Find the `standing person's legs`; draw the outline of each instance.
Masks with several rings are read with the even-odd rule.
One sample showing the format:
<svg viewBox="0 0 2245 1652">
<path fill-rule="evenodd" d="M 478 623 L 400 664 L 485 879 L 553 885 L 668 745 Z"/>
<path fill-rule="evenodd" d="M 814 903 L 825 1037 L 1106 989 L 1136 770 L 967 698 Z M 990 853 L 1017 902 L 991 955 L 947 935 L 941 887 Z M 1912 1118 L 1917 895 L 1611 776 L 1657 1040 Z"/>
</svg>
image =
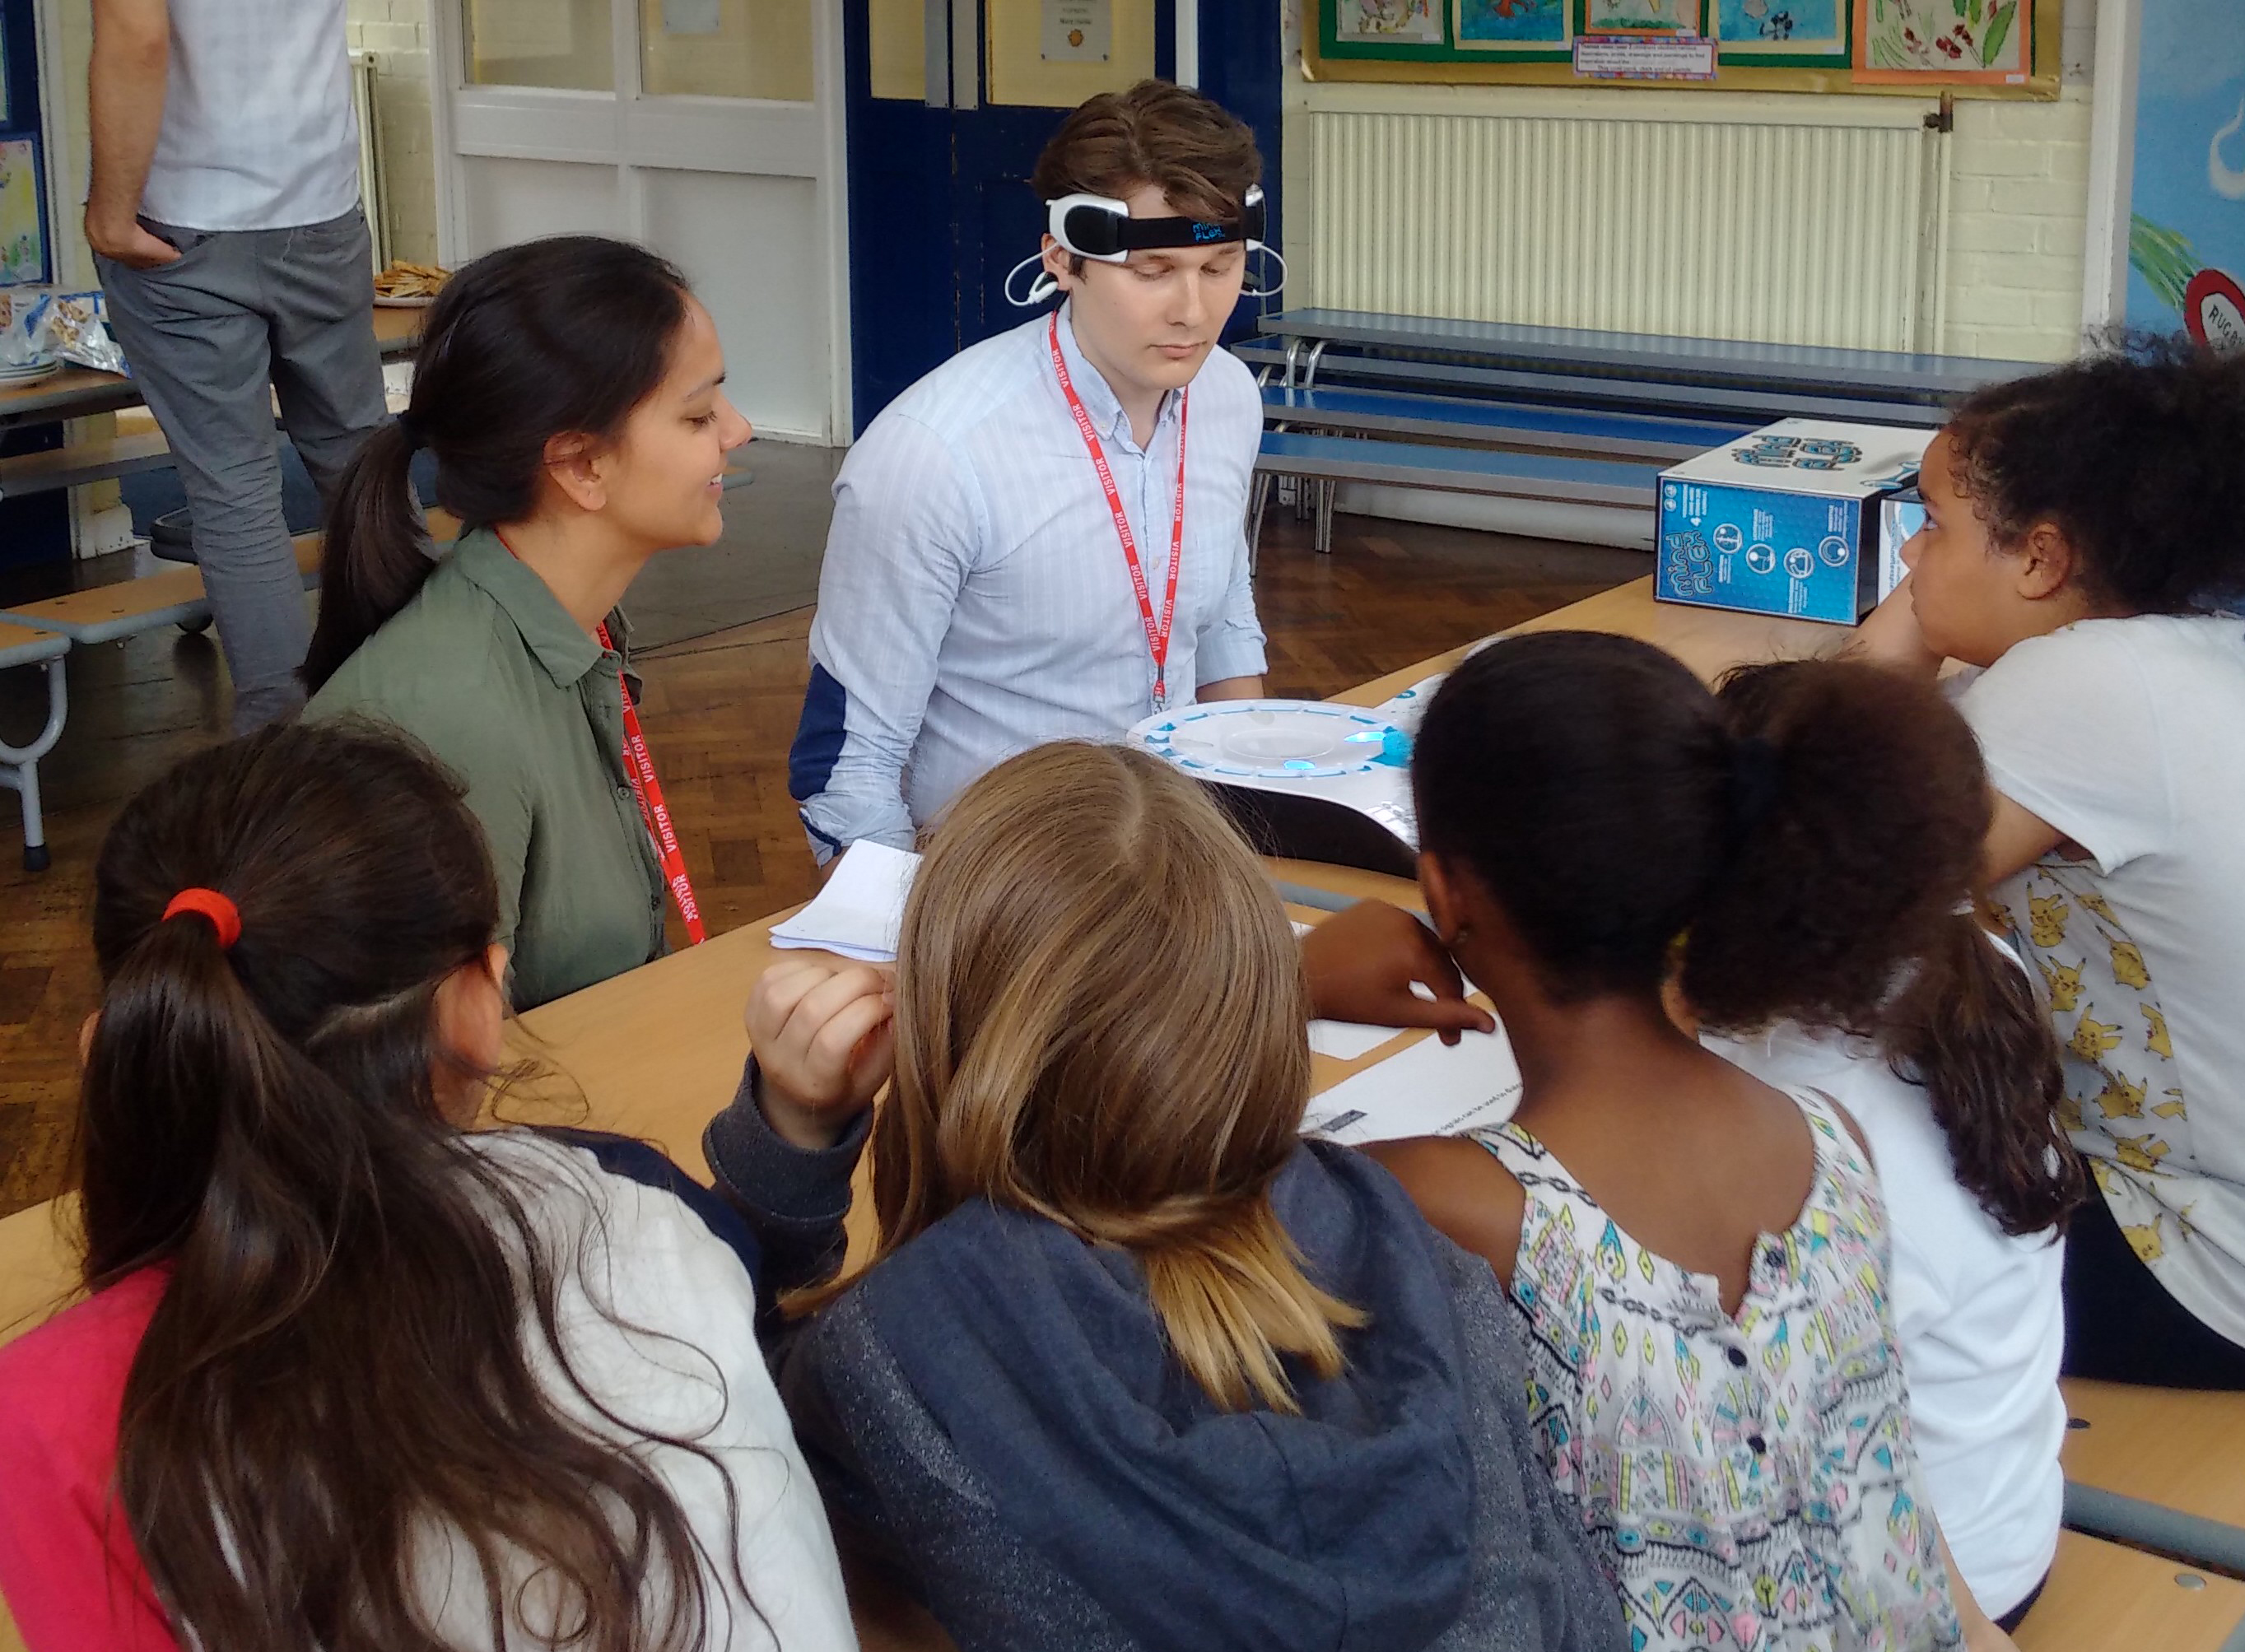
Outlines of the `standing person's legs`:
<svg viewBox="0 0 2245 1652">
<path fill-rule="evenodd" d="M 2245 1349 L 2204 1324 L 2168 1293 L 2129 1244 L 2100 1195 L 2092 1196 L 2073 1214 L 2065 1243 L 2064 1282 L 2066 1327 L 2064 1372 L 2069 1376 L 2149 1385 L 2245 1391 Z"/>
<path fill-rule="evenodd" d="M 387 417 L 379 351 L 372 328 L 373 281 L 370 234 L 361 208 L 324 224 L 259 234 L 260 270 L 270 331 L 273 380 L 285 426 L 325 503 L 330 502 L 343 471 L 367 436 Z"/>
<path fill-rule="evenodd" d="M 144 271 L 98 259 L 111 326 L 169 443 L 191 511 L 193 544 L 235 691 L 232 728 L 238 735 L 293 714 L 304 698 L 294 674 L 308 647 L 310 626 L 281 504 L 281 475 L 271 408 L 267 322 L 259 312 L 253 234 L 151 227 L 183 252 L 177 262 Z"/>
</svg>

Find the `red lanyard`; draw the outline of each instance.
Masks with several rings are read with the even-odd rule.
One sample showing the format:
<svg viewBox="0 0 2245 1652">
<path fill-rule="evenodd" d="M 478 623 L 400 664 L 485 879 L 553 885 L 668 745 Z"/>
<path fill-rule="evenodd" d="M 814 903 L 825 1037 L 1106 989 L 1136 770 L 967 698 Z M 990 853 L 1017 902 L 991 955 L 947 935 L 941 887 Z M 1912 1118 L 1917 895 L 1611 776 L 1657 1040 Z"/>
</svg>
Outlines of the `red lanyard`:
<svg viewBox="0 0 2245 1652">
<path fill-rule="evenodd" d="M 620 671 L 620 691 L 624 733 L 621 755 L 624 768 L 661 865 L 661 871 L 686 927 L 690 944 L 698 945 L 708 937 L 690 883 L 681 845 L 630 694 L 621 682 Z M 607 625 L 603 620 L 595 633 L 602 650 L 616 653 Z M 515 554 L 502 537 L 500 542 L 512 556 Z"/>
<path fill-rule="evenodd" d="M 1155 670 L 1154 697 L 1156 712 L 1167 709 L 1166 666 L 1172 628 L 1182 554 L 1185 504 L 1187 392 L 1179 393 L 1177 468 L 1170 552 L 1163 608 L 1157 624 L 1147 579 L 1133 533 L 1102 444 L 1083 403 L 1074 386 L 1060 346 L 1057 312 L 1054 313 L 1048 341 L 1058 380 L 1103 490 L 1128 566 Z"/>
</svg>

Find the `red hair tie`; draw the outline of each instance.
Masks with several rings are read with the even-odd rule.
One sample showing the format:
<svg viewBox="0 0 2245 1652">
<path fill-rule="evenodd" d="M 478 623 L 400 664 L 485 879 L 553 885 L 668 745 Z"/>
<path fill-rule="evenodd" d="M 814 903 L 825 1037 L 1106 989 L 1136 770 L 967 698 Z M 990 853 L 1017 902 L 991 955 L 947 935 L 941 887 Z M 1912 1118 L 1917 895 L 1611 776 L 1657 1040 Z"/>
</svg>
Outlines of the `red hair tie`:
<svg viewBox="0 0 2245 1652">
<path fill-rule="evenodd" d="M 230 950 L 241 935 L 241 917 L 234 902 L 223 893 L 208 888 L 189 887 L 174 895 L 166 908 L 162 917 L 166 921 L 185 912 L 207 917 L 215 931 L 222 950 Z"/>
</svg>

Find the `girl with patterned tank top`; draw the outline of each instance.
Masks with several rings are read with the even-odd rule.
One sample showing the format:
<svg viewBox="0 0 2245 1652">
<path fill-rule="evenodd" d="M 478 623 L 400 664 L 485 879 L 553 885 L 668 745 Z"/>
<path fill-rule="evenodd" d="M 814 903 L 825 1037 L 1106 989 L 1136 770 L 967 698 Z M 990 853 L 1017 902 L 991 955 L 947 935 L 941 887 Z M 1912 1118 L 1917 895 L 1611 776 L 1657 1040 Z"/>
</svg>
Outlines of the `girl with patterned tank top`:
<svg viewBox="0 0 2245 1652">
<path fill-rule="evenodd" d="M 1516 1049 L 1525 1087 L 1512 1121 L 1470 1137 L 1401 1142 L 1375 1149 L 1440 1231 L 1490 1261 L 1529 1337 L 1527 1405 L 1557 1489 L 1596 1545 L 1639 1648 L 1714 1652 L 1824 1652 L 2010 1645 L 1953 1575 L 1917 1459 L 1890 1296 L 1888 1219 L 1863 1134 L 1828 1094 L 1772 1087 L 1704 1046 L 1670 1012 L 1674 993 L 1709 1027 L 1747 1031 L 1777 1021 L 1869 1032 L 1910 986 L 1906 961 L 1937 958 L 1973 867 L 1989 805 L 1970 734 L 1933 688 L 1856 662 L 1778 667 L 1740 708 L 1720 701 L 1669 654 L 1621 637 L 1559 632 L 1511 640 L 1475 655 L 1446 682 L 1427 714 L 1414 759 L 1428 913 L 1456 965 L 1487 992 Z"/>
</svg>

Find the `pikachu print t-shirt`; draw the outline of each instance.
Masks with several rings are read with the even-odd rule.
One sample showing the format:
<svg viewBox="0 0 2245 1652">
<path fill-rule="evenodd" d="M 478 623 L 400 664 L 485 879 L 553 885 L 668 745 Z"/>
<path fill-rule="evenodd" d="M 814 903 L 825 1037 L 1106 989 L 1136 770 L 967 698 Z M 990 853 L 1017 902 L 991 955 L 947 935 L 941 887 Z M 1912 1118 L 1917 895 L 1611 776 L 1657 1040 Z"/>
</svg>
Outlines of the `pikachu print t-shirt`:
<svg viewBox="0 0 2245 1652">
<path fill-rule="evenodd" d="M 1958 704 L 1977 734 L 1995 789 L 2065 835 L 2074 850 L 2049 856 L 1995 893 L 2042 978 L 2065 1057 L 2065 1121 L 2123 1232 L 2168 1292 L 2209 1326 L 2245 1344 L 2245 620 L 2212 615 L 2087 620 L 2016 646 L 1965 689 Z"/>
</svg>

